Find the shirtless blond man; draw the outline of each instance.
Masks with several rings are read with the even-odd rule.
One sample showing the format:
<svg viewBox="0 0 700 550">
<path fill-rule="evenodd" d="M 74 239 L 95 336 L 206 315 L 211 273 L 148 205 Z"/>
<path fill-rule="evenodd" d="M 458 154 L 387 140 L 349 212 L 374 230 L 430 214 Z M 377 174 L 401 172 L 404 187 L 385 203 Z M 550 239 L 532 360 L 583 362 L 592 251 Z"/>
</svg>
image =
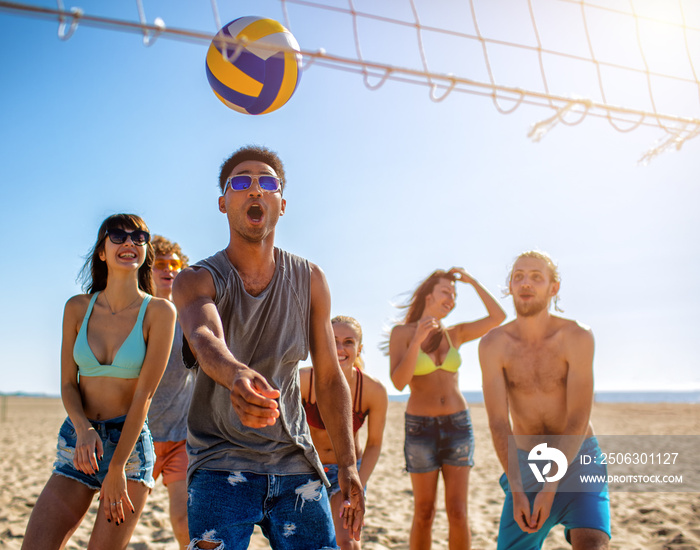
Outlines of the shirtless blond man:
<svg viewBox="0 0 700 550">
<path fill-rule="evenodd" d="M 585 489 L 578 483 L 583 463 L 596 463 L 595 458 L 600 452 L 590 421 L 593 393 L 593 370 L 594 340 L 591 330 L 575 321 L 550 313 L 551 302 L 557 303 L 560 279 L 557 267 L 547 253 L 528 251 L 518 256 L 508 277 L 508 292 L 513 298 L 517 316 L 515 320 L 489 332 L 480 342 L 479 355 L 483 379 L 483 393 L 495 450 L 505 471 L 500 482 L 506 494 L 499 530 L 498 549 L 519 550 L 540 548 L 550 530 L 558 523 L 565 525 L 565 533 L 574 550 L 608 548 L 610 533 L 609 500 L 606 485 Z M 566 474 L 559 479 L 558 471 L 539 482 L 533 469 L 526 464 L 533 459 L 534 446 L 547 441 L 566 456 Z M 580 459 L 583 454 L 591 456 L 594 460 Z"/>
</svg>

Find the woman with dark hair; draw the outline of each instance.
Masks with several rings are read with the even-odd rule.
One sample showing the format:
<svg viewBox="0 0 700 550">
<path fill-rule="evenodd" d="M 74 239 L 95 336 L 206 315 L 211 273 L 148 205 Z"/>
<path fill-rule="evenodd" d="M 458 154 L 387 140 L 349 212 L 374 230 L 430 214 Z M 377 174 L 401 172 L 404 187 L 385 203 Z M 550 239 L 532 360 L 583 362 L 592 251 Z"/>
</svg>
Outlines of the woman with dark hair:
<svg viewBox="0 0 700 550">
<path fill-rule="evenodd" d="M 152 475 L 154 454 L 151 436 L 145 421 L 149 405 L 168 360 L 176 316 L 174 308 L 169 301 L 152 297 L 153 287 L 151 271 L 154 255 L 147 226 L 139 216 L 127 214 L 109 216 L 101 225 L 96 242 L 82 271 L 83 287 L 88 293 L 69 298 L 64 311 L 61 356 L 61 396 L 68 415 L 59 432 L 56 458 L 52 475 L 40 495 L 30 517 L 22 548 L 43 550 L 63 548 L 86 514 L 95 494 L 99 492 L 100 505 L 88 546 L 92 549 L 126 549 L 154 481 Z"/>
<path fill-rule="evenodd" d="M 363 361 L 360 354 L 362 350 L 362 329 L 360 323 L 351 316 L 337 316 L 331 319 L 338 361 L 353 396 L 353 415 L 352 420 L 355 451 L 358 471 L 363 487 L 366 487 L 368 480 L 374 469 L 380 456 L 388 404 L 388 397 L 385 387 L 377 380 L 365 372 Z M 299 370 L 302 400 L 313 443 L 323 464 L 326 475 L 331 485 L 328 491 L 334 523 L 337 546 L 342 550 L 360 550 L 360 542 L 352 538 L 348 530 L 344 528 L 341 514 L 343 507 L 343 498 L 338 479 L 338 462 L 329 436 L 318 408 L 312 367 L 306 367 Z M 367 420 L 367 436 L 364 448 L 361 442 L 359 431 Z"/>
<path fill-rule="evenodd" d="M 458 349 L 464 343 L 479 338 L 504 321 L 507 315 L 491 294 L 462 268 L 453 268 L 448 271 L 438 270 L 431 274 L 415 291 L 406 307 L 407 311 L 404 321 L 393 328 L 389 340 L 391 379 L 397 389 L 402 390 L 409 384 L 411 391 L 406 410 L 406 438 L 405 445 L 406 469 L 410 473 L 414 497 L 414 513 L 409 545 L 412 550 L 430 548 L 432 523 L 434 518 L 438 478 L 441 470 L 445 488 L 445 503 L 449 526 L 449 548 L 453 550 L 470 548 L 471 542 L 467 510 L 468 478 L 473 461 L 474 439 L 467 403 L 459 388 L 458 368 L 462 364 Z M 476 321 L 456 324 L 445 328 L 441 321 L 454 309 L 456 296 L 455 281 L 471 284 L 487 310 L 488 316 Z"/>
</svg>

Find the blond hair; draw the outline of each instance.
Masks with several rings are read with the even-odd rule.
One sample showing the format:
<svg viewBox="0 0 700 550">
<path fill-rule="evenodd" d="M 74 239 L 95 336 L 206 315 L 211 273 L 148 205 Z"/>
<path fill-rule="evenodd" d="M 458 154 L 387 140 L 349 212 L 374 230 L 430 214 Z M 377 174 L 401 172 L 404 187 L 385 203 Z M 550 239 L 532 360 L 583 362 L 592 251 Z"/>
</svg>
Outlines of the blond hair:
<svg viewBox="0 0 700 550">
<path fill-rule="evenodd" d="M 360 323 L 353 317 L 342 315 L 338 315 L 331 319 L 332 325 L 337 324 L 345 324 L 351 327 L 355 333 L 357 339 L 358 347 L 362 344 L 362 329 Z M 352 365 L 363 371 L 364 368 L 364 363 L 358 351 L 355 361 Z"/>
<path fill-rule="evenodd" d="M 548 269 L 550 277 L 553 283 L 561 283 L 561 278 L 558 266 L 554 261 L 549 254 L 543 251 L 535 250 L 530 250 L 522 253 L 515 258 L 510 267 L 506 282 L 506 287 L 503 293 L 504 297 L 511 295 L 510 286 L 512 280 L 514 265 L 522 258 L 532 258 L 543 261 L 546 265 Z M 553 298 L 554 309 L 559 312 L 564 312 L 559 306 L 559 296 L 558 291 Z"/>
</svg>

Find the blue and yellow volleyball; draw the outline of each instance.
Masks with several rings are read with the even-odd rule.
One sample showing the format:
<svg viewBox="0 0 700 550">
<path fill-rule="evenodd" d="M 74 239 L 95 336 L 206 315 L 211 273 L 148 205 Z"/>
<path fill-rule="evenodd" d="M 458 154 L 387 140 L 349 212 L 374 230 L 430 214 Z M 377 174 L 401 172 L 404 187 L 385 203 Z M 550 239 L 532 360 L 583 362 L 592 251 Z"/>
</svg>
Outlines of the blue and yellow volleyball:
<svg viewBox="0 0 700 550">
<path fill-rule="evenodd" d="M 291 97 L 297 88 L 301 74 L 301 57 L 296 39 L 285 27 L 275 20 L 253 16 L 235 19 L 223 27 L 213 39 L 208 51 L 206 61 L 206 72 L 209 83 L 215 95 L 228 107 L 238 112 L 255 115 L 264 114 L 274 111 L 284 105 Z M 236 56 L 237 47 L 233 40 L 245 40 L 245 45 Z"/>
</svg>

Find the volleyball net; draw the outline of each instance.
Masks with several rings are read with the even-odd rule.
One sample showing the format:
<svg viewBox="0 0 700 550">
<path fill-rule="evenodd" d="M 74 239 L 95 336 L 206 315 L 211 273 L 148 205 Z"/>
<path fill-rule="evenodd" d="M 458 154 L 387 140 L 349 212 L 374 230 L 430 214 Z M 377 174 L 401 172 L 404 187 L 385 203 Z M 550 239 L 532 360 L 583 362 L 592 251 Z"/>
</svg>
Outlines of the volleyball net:
<svg viewBox="0 0 700 550">
<path fill-rule="evenodd" d="M 462 94 L 486 97 L 501 114 L 509 114 L 526 105 L 548 110 L 546 116 L 533 123 L 527 136 L 537 142 L 558 125 L 575 126 L 589 117 L 604 118 L 615 131 L 626 133 L 643 126 L 658 128 L 660 137 L 639 159 L 643 164 L 667 150 L 680 147 L 700 133 L 700 2 L 689 0 L 469 0 L 439 3 L 428 0 L 390 0 L 379 2 L 368 0 L 274 0 L 279 14 L 257 14 L 279 19 L 299 40 L 304 71 L 321 68 L 357 73 L 369 90 L 377 90 L 389 81 L 426 87 L 430 101 L 441 102 Z M 144 46 L 151 46 L 160 38 L 208 44 L 222 25 L 221 8 L 217 0 L 210 0 L 210 12 L 211 29 L 192 29 L 154 14 L 152 19 L 147 19 L 148 0 L 137 0 L 126 18 L 109 17 L 74 7 L 68 9 L 58 0 L 55 8 L 28 3 L 0 1 L 0 11 L 23 16 L 56 19 L 59 39 L 67 40 L 83 25 L 141 34 Z M 294 27 L 311 20 L 319 28 L 338 27 L 328 44 L 314 44 L 313 33 L 298 34 Z M 244 45 L 231 38 L 233 50 Z M 228 10 L 237 7 L 221 3 Z"/>
</svg>

